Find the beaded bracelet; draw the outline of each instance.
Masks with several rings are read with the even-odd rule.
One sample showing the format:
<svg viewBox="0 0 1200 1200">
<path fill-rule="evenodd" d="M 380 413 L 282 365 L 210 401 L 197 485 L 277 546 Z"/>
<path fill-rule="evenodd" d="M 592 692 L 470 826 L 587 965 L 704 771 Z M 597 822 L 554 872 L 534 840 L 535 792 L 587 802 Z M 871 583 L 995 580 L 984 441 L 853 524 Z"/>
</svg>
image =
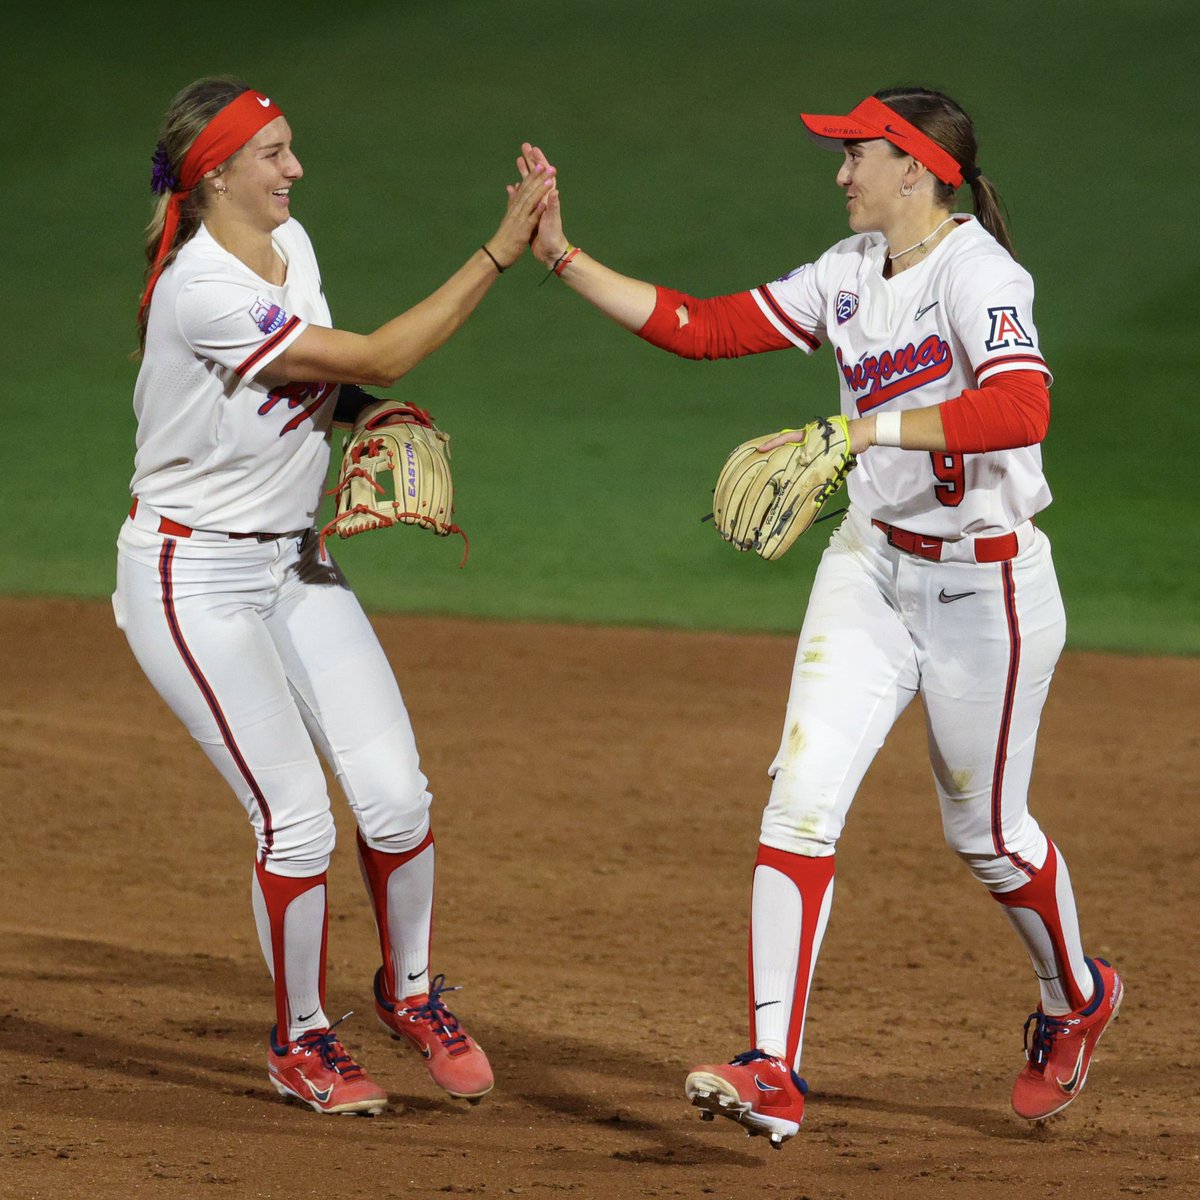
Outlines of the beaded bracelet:
<svg viewBox="0 0 1200 1200">
<path fill-rule="evenodd" d="M 573 256 L 579 252 L 579 248 L 569 244 L 548 269 L 545 276 L 539 282 L 539 287 L 549 279 L 551 275 L 561 275 L 562 271 Z"/>
<path fill-rule="evenodd" d="M 560 277 L 565 269 L 580 251 L 580 248 L 576 246 L 571 246 L 556 262 L 553 268 L 555 274 Z"/>
</svg>

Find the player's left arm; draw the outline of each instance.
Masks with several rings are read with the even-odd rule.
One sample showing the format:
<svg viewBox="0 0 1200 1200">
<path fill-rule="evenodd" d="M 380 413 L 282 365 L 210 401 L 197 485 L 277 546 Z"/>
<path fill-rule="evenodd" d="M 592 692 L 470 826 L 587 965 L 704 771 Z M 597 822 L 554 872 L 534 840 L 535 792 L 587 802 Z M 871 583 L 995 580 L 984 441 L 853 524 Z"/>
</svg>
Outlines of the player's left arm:
<svg viewBox="0 0 1200 1200">
<path fill-rule="evenodd" d="M 994 376 L 977 389 L 969 389 L 938 405 L 900 413 L 900 448 L 925 452 L 977 453 L 1015 448 L 1036 444 L 1043 440 L 1049 428 L 1050 398 L 1044 375 L 1034 370 L 1009 370 Z M 877 424 L 879 413 L 849 421 L 851 452 L 856 455 L 879 443 Z"/>
</svg>

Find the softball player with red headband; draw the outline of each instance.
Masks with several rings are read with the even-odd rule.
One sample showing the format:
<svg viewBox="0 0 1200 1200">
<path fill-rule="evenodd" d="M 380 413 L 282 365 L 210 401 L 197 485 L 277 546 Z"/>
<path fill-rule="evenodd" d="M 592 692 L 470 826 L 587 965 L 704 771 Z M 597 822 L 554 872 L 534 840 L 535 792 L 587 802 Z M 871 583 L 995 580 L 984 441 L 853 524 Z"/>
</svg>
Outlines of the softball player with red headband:
<svg viewBox="0 0 1200 1200">
<path fill-rule="evenodd" d="M 421 1052 L 434 1082 L 455 1096 L 478 1101 L 494 1084 L 487 1057 L 444 1004 L 445 976 L 429 974 L 434 855 L 427 788 L 408 715 L 384 652 L 336 564 L 319 556 L 313 526 L 321 502 L 333 422 L 349 423 L 369 397 L 357 385 L 389 385 L 448 339 L 466 320 L 503 269 L 523 253 L 552 184 L 552 171 L 540 168 L 511 189 L 507 210 L 495 234 L 431 296 L 366 336 L 333 328 L 311 242 L 291 213 L 291 192 L 303 175 L 287 120 L 273 101 L 239 81 L 223 77 L 198 80 L 176 96 L 165 118 L 151 185 L 161 198 L 149 231 L 147 281 L 138 316 L 143 354 L 133 399 L 138 424 L 132 510 L 119 535 L 115 614 L 141 667 L 244 804 L 258 843 L 251 899 L 261 947 L 274 981 L 276 1019 L 268 1054 L 269 1078 L 278 1091 L 323 1113 L 378 1113 L 388 1098 L 344 1048 L 325 1010 L 327 875 L 335 828 L 318 751 L 332 767 L 356 818 L 358 857 L 377 925 L 382 959 L 374 984 L 375 1011 L 388 1030 Z"/>
<path fill-rule="evenodd" d="M 899 87 L 870 96 L 846 116 L 802 116 L 817 142 L 844 154 L 837 174 L 853 235 L 769 285 L 706 300 L 618 275 L 572 245 L 563 234 L 558 192 L 550 198 L 534 244 L 535 254 L 581 296 L 652 344 L 688 358 L 730 357 L 796 347 L 808 355 L 830 342 L 857 467 L 848 479 L 850 505 L 816 573 L 802 631 L 753 874 L 750 943 L 750 1049 L 727 1063 L 699 1066 L 686 1079 L 686 1094 L 705 1116 L 729 1116 L 778 1146 L 800 1128 L 807 1088 L 798 1071 L 811 978 L 830 913 L 837 842 L 856 790 L 894 722 L 918 693 L 925 708 L 930 756 L 947 841 L 1007 914 L 1031 957 L 1041 1001 L 1026 1023 L 1026 1060 L 1011 1095 L 1015 1112 L 1031 1121 L 1050 1116 L 1075 1099 L 1083 1085 L 1096 1043 L 1122 1002 L 1122 981 L 1109 964 L 1084 955 L 1066 861 L 1026 809 L 1040 714 L 1065 636 L 1065 618 L 1047 539 L 1031 519 L 1051 501 L 1038 448 L 1049 427 L 1049 376 L 1033 321 L 1032 278 L 1015 261 L 994 188 L 979 170 L 974 126 L 956 102 L 932 89 Z M 968 182 L 976 216 L 953 215 L 954 195 Z M 526 144 L 520 165 L 524 175 L 547 163 L 541 151 Z M 801 430 L 765 441 L 762 450 L 805 437 Z"/>
</svg>

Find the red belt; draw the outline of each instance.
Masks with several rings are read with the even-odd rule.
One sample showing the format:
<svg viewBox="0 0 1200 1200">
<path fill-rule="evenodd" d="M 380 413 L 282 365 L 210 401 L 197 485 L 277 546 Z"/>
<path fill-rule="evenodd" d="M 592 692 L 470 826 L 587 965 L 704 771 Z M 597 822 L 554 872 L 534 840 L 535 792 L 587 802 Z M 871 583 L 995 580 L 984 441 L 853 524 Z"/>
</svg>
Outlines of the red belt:
<svg viewBox="0 0 1200 1200">
<path fill-rule="evenodd" d="M 886 534 L 889 545 L 907 552 L 932 561 L 941 561 L 945 539 L 913 533 L 873 519 L 871 524 Z M 981 563 L 1008 561 L 1018 554 L 1018 539 L 1015 532 L 993 537 L 971 538 L 975 561 Z"/>
<path fill-rule="evenodd" d="M 164 517 L 160 518 L 157 532 L 181 538 L 190 538 L 194 532 L 192 528 Z M 223 535 L 229 538 L 237 540 L 255 539 L 261 542 L 271 541 L 300 535 L 301 531 L 296 531 L 291 533 L 238 533 L 230 532 Z M 134 517 L 138 508 L 138 499 L 134 497 L 129 513 L 130 518 Z"/>
</svg>

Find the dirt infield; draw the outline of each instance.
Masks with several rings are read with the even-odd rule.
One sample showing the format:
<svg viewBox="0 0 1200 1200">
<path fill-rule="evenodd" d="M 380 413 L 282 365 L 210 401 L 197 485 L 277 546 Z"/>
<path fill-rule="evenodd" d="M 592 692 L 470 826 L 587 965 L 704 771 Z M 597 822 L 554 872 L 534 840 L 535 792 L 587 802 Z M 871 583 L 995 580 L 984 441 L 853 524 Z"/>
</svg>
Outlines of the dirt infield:
<svg viewBox="0 0 1200 1200">
<path fill-rule="evenodd" d="M 744 963 L 750 863 L 791 665 L 791 639 L 398 618 L 376 620 L 410 706 L 434 792 L 439 871 L 434 969 L 467 986 L 452 1001 L 495 1063 L 497 1090 L 477 1108 L 442 1099 L 415 1058 L 395 1048 L 370 1015 L 375 935 L 352 853 L 352 827 L 338 798 L 339 847 L 331 873 L 329 1011 L 355 1010 L 344 1039 L 391 1095 L 391 1108 L 377 1120 L 329 1119 L 279 1101 L 265 1079 L 264 1053 L 273 1004 L 248 905 L 252 847 L 240 808 L 141 675 L 104 604 L 0 600 L 4 660 L 0 761 L 4 782 L 0 1196 L 65 1200 L 136 1196 L 172 1198 L 633 1197 L 923 1198 L 1193 1196 L 1200 1194 L 1196 866 L 1199 661 L 1073 654 L 1063 660 L 1050 697 L 1034 784 L 1034 810 L 1071 863 L 1088 951 L 1114 959 L 1127 979 L 1127 999 L 1077 1104 L 1044 1126 L 1026 1126 L 1007 1107 L 1026 1014 L 1036 999 L 1027 960 L 1002 915 L 943 846 L 917 706 L 907 713 L 866 780 L 839 852 L 838 893 L 810 1007 L 805 1072 L 813 1091 L 802 1133 L 777 1153 L 727 1122 L 703 1125 L 681 1097 L 687 1067 L 745 1049 Z"/>
</svg>

